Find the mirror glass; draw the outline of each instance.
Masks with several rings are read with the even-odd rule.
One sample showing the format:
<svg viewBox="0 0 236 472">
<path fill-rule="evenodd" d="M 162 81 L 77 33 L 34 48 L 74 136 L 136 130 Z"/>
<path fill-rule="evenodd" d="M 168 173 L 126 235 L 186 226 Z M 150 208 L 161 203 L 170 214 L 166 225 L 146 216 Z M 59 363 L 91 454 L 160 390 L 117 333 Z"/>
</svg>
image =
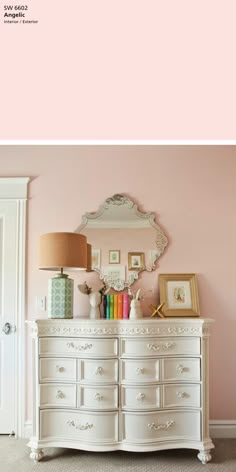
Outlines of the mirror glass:
<svg viewBox="0 0 236 472">
<path fill-rule="evenodd" d="M 139 275 L 142 271 L 151 271 L 156 269 L 157 265 L 157 261 L 163 252 L 168 242 L 164 233 L 155 221 L 155 217 L 154 213 L 144 213 L 139 211 L 136 204 L 125 195 L 117 194 L 105 200 L 105 203 L 99 207 L 97 212 L 86 213 L 82 218 L 82 222 L 76 231 L 87 236 L 87 240 L 92 246 L 92 270 L 98 272 L 101 280 L 103 280 L 115 290 L 120 291 L 127 287 L 131 286 L 134 281 L 138 279 Z"/>
</svg>

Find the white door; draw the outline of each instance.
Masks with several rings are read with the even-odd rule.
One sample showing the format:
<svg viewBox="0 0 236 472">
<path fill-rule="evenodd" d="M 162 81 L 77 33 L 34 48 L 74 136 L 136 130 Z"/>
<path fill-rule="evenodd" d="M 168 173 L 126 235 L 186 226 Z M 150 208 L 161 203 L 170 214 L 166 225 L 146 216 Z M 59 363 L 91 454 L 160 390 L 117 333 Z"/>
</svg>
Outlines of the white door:
<svg viewBox="0 0 236 472">
<path fill-rule="evenodd" d="M 17 262 L 18 258 L 17 251 L 18 244 L 17 239 L 17 205 L 16 201 L 0 201 L 0 434 L 10 433 L 15 430 L 16 419 L 16 367 L 17 363 L 16 354 L 16 336 L 15 329 L 17 306 Z"/>
</svg>

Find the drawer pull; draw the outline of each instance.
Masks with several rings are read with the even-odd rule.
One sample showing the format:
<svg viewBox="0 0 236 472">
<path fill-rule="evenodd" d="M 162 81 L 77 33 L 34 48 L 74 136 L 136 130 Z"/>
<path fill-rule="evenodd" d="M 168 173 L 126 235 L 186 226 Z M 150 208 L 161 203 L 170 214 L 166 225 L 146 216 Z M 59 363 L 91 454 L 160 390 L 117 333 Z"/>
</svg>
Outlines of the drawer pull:
<svg viewBox="0 0 236 472">
<path fill-rule="evenodd" d="M 60 390 L 57 390 L 56 398 L 59 399 L 65 398 L 65 397 L 64 393 Z"/>
<path fill-rule="evenodd" d="M 176 367 L 177 374 L 178 373 L 183 373 L 185 369 L 183 365 L 182 364 L 178 364 Z"/>
<path fill-rule="evenodd" d="M 68 420 L 67 423 L 70 427 L 75 427 L 75 429 L 80 430 L 87 430 L 92 428 L 93 426 L 93 424 L 92 423 L 88 423 L 88 421 L 85 425 L 79 424 L 77 424 L 73 421 L 75 420 Z"/>
<path fill-rule="evenodd" d="M 95 375 L 102 375 L 103 373 L 103 368 L 100 366 L 98 366 L 95 371 Z"/>
<path fill-rule="evenodd" d="M 94 399 L 98 401 L 102 401 L 103 400 L 103 396 L 101 394 L 97 393 L 94 395 Z"/>
<path fill-rule="evenodd" d="M 92 344 L 85 343 L 84 345 L 80 345 L 79 348 L 79 350 L 84 350 L 91 349 L 92 348 Z"/>
<path fill-rule="evenodd" d="M 166 423 L 162 424 L 158 424 L 152 423 L 148 424 L 148 428 L 154 430 L 156 430 L 167 429 L 175 424 L 176 423 L 172 420 L 167 421 Z"/>
<path fill-rule="evenodd" d="M 173 346 L 174 348 L 175 343 L 171 342 L 166 342 L 165 344 L 161 344 L 157 345 L 153 344 L 147 344 L 147 348 L 150 350 L 158 351 L 163 350 L 167 350 L 172 348 Z"/>
<path fill-rule="evenodd" d="M 65 368 L 62 366 L 56 365 L 56 368 L 57 372 L 61 372 L 59 373 L 64 372 Z"/>
<path fill-rule="evenodd" d="M 137 375 L 144 374 L 144 369 L 142 366 L 141 368 L 139 367 L 136 368 Z"/>
<path fill-rule="evenodd" d="M 143 402 L 142 401 L 144 400 L 145 396 L 145 394 L 144 393 L 140 393 L 136 396 L 136 400 L 139 401 Z"/>
<path fill-rule="evenodd" d="M 176 397 L 179 398 L 183 398 L 187 397 L 187 393 L 185 392 L 181 392 L 177 391 L 176 393 Z"/>
<path fill-rule="evenodd" d="M 85 343 L 84 345 L 76 345 L 72 342 L 70 342 L 66 343 L 66 344 L 68 348 L 73 348 L 75 350 L 84 351 L 92 348 L 92 344 Z"/>
</svg>

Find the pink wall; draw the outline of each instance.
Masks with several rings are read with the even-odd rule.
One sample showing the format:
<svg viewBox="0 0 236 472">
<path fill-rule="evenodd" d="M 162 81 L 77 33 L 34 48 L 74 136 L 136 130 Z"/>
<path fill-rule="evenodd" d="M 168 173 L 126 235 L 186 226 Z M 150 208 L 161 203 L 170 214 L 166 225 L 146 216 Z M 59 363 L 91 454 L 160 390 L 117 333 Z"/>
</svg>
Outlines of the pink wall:
<svg viewBox="0 0 236 472">
<path fill-rule="evenodd" d="M 157 279 L 158 273 L 176 272 L 181 273 L 194 272 L 198 274 L 201 315 L 216 319 L 212 331 L 210 358 L 211 363 L 210 390 L 211 419 L 236 419 L 236 381 L 235 370 L 236 348 L 236 221 L 235 216 L 236 194 L 236 148 L 231 146 L 72 146 L 0 146 L 0 168 L 1 176 L 30 176 L 28 215 L 27 250 L 27 319 L 46 316 L 35 312 L 35 296 L 47 293 L 48 273 L 39 271 L 37 267 L 38 239 L 41 233 L 55 231 L 74 231 L 78 226 L 85 211 L 95 211 L 104 200 L 115 193 L 124 193 L 135 200 L 141 210 L 156 212 L 158 222 L 163 228 L 169 239 L 169 245 L 163 256 L 159 259 L 157 271 L 144 276 L 145 284 L 155 288 L 154 299 L 157 300 Z M 75 316 L 83 315 L 80 308 L 82 295 L 76 292 L 75 309 Z M 28 405 L 28 418 L 31 418 L 31 395 L 29 386 Z M 31 354 L 28 342 L 28 373 L 30 365 Z M 75 275 L 76 283 L 84 277 Z"/>
</svg>

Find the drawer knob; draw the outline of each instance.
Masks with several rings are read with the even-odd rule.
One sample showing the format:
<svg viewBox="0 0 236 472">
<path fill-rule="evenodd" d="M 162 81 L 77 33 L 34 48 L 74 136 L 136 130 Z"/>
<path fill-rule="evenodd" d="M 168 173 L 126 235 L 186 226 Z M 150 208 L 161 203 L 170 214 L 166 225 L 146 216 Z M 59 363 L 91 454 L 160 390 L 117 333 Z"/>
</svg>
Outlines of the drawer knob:
<svg viewBox="0 0 236 472">
<path fill-rule="evenodd" d="M 94 399 L 98 401 L 102 401 L 103 400 L 103 396 L 101 394 L 97 393 L 94 395 Z"/>
<path fill-rule="evenodd" d="M 184 366 L 182 364 L 178 364 L 176 367 L 177 374 L 178 373 L 183 373 L 184 371 Z"/>
<path fill-rule="evenodd" d="M 61 372 L 60 373 L 64 371 L 66 369 L 62 366 L 56 365 L 56 368 L 57 372 Z"/>
<path fill-rule="evenodd" d="M 61 399 L 65 397 L 64 393 L 60 390 L 57 390 L 56 397 L 57 399 Z"/>
<path fill-rule="evenodd" d="M 144 368 L 142 367 L 137 367 L 136 370 L 137 375 L 144 374 Z"/>
<path fill-rule="evenodd" d="M 92 344 L 84 343 L 86 344 L 79 345 L 75 345 L 74 342 L 67 342 L 66 345 L 68 348 L 73 348 L 71 349 L 82 351 L 80 350 L 84 351 L 92 348 Z"/>
<path fill-rule="evenodd" d="M 150 343 L 147 344 L 147 348 L 150 350 L 158 351 L 163 350 L 164 350 L 164 351 L 172 348 L 173 346 L 174 348 L 175 343 L 171 342 L 165 342 L 167 343 L 157 345 Z"/>
<path fill-rule="evenodd" d="M 140 393 L 136 396 L 136 400 L 139 401 L 143 402 L 142 401 L 144 400 L 145 396 L 145 394 L 144 393 Z"/>
<path fill-rule="evenodd" d="M 103 368 L 100 366 L 98 366 L 95 370 L 95 375 L 102 375 L 103 373 Z"/>
<path fill-rule="evenodd" d="M 168 429 L 169 427 L 174 426 L 175 422 L 172 420 L 170 420 L 165 423 L 161 424 L 157 424 L 153 423 L 148 424 L 148 428 L 154 430 Z"/>
<path fill-rule="evenodd" d="M 176 393 L 176 397 L 179 398 L 183 398 L 187 397 L 187 393 L 185 392 L 181 392 L 177 391 Z"/>
<path fill-rule="evenodd" d="M 93 424 L 92 423 L 88 423 L 87 421 L 87 423 L 83 425 L 84 424 L 76 424 L 74 420 L 68 420 L 67 423 L 70 427 L 73 427 L 78 430 L 87 430 L 92 428 L 93 426 Z"/>
</svg>

